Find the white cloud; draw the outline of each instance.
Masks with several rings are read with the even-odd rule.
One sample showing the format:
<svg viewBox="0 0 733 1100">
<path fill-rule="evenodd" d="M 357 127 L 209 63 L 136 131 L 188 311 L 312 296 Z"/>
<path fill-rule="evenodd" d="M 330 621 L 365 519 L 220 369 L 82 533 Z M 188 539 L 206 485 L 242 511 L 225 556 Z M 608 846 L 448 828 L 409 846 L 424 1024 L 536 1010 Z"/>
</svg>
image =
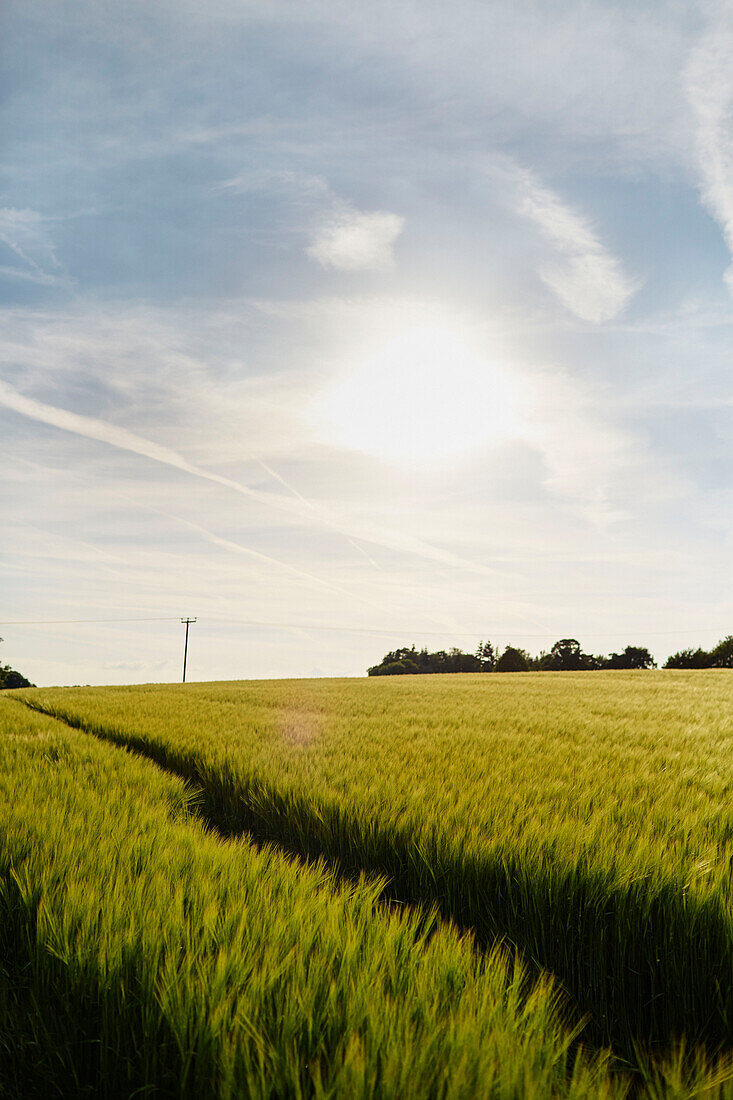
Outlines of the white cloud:
<svg viewBox="0 0 733 1100">
<path fill-rule="evenodd" d="M 546 468 L 546 485 L 563 498 L 592 525 L 600 527 L 629 518 L 629 492 L 626 486 L 630 475 L 639 478 L 638 471 L 646 466 L 644 447 L 635 439 L 600 416 L 591 394 L 583 392 L 582 387 L 559 370 L 544 373 L 537 372 L 533 379 L 534 406 L 528 411 L 529 441 L 541 450 Z"/>
<path fill-rule="evenodd" d="M 516 212 L 532 221 L 552 247 L 557 258 L 539 265 L 538 274 L 542 280 L 569 310 L 582 319 L 595 324 L 610 320 L 620 313 L 638 287 L 638 282 L 626 274 L 620 261 L 606 249 L 585 217 L 563 201 L 556 193 L 540 185 L 528 170 L 513 168 L 509 171 L 515 188 L 511 202 Z"/>
<path fill-rule="evenodd" d="M 387 211 L 363 211 L 356 209 L 334 191 L 323 176 L 285 170 L 264 169 L 245 172 L 222 182 L 214 189 L 238 195 L 259 190 L 285 197 L 292 206 L 307 209 L 310 243 L 306 250 L 308 256 L 324 267 L 347 271 L 376 270 L 390 268 L 394 264 L 393 247 L 404 226 L 405 218 Z"/>
<path fill-rule="evenodd" d="M 349 271 L 386 268 L 394 264 L 393 246 L 404 225 L 404 219 L 398 215 L 386 212 L 365 212 L 348 210 L 337 214 L 317 229 L 307 251 L 309 256 L 324 266 Z"/>
<path fill-rule="evenodd" d="M 0 268 L 0 273 L 16 278 L 48 285 L 68 282 L 68 277 L 50 272 L 49 268 L 59 270 L 61 266 L 56 256 L 53 243 L 45 225 L 45 220 L 38 212 L 29 209 L 1 208 L 0 213 L 0 241 L 6 244 L 25 266 L 18 268 L 10 267 L 6 265 Z"/>
<path fill-rule="evenodd" d="M 733 13 L 729 7 L 722 8 L 691 56 L 685 74 L 685 90 L 696 117 L 698 162 L 701 179 L 702 196 L 707 206 L 720 225 L 729 250 L 733 256 Z M 733 264 L 725 273 L 725 281 L 733 294 Z"/>
</svg>

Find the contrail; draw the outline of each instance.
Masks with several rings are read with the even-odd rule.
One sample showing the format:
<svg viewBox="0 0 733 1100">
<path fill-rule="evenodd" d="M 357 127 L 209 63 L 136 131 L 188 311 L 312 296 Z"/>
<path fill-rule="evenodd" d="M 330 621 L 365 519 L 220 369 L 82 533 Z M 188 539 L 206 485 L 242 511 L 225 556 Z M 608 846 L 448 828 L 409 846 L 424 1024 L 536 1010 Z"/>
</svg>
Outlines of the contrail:
<svg viewBox="0 0 733 1100">
<path fill-rule="evenodd" d="M 156 509 L 148 509 L 195 531 L 212 544 L 236 553 L 246 555 L 266 564 L 273 565 L 299 579 L 304 579 L 319 586 L 349 597 L 363 603 L 371 602 L 344 588 L 310 573 L 239 543 L 215 534 L 205 527 L 162 510 Z"/>
<path fill-rule="evenodd" d="M 285 500 L 253 489 L 233 479 L 214 473 L 187 460 L 175 450 L 155 443 L 127 430 L 96 418 L 78 414 L 45 403 L 21 394 L 6 382 L 0 381 L 0 403 L 20 414 L 45 424 L 137 454 L 223 486 L 257 501 L 287 512 L 308 515 L 322 526 L 343 535 L 355 549 L 375 567 L 376 563 L 352 538 L 337 525 L 321 515 L 319 510 L 262 460 L 252 456 L 266 472 L 286 488 L 303 507 L 295 509 Z"/>
<path fill-rule="evenodd" d="M 189 461 L 176 451 L 97 418 L 75 413 L 45 403 L 21 394 L 6 382 L 0 381 L 0 404 L 24 416 L 74 434 L 110 445 L 118 449 L 136 454 L 229 489 L 258 503 L 310 520 L 327 529 L 380 546 L 410 554 L 484 576 L 507 576 L 506 572 L 466 559 L 407 535 L 379 529 L 347 532 L 340 526 L 326 520 L 314 506 L 299 499 L 290 500 L 253 489 L 233 479 L 212 472 Z"/>
<path fill-rule="evenodd" d="M 83 437 L 102 442 L 122 450 L 140 455 L 195 476 L 223 486 L 259 502 L 290 512 L 302 510 L 279 498 L 253 489 L 233 479 L 217 474 L 190 462 L 175 450 L 155 443 L 123 428 L 118 427 L 100 419 L 71 412 L 22 395 L 6 382 L 0 381 L 0 403 L 24 416 Z M 268 473 L 279 481 L 314 514 L 315 509 L 270 468 L 261 463 Z"/>
<path fill-rule="evenodd" d="M 324 525 L 343 536 L 346 540 L 359 554 L 363 556 L 373 568 L 379 569 L 377 562 L 346 532 L 323 515 L 319 508 L 304 496 L 261 458 L 248 452 L 248 457 L 257 464 L 271 477 L 279 483 L 307 508 L 311 510 Z"/>
</svg>

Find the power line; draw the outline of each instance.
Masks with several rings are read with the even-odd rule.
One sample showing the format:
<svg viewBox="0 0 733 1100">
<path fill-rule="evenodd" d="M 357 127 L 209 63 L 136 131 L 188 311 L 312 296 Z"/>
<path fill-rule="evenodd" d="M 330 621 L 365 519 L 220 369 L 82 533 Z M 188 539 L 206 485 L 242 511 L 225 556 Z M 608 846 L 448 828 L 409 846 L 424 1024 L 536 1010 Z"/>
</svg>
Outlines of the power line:
<svg viewBox="0 0 733 1100">
<path fill-rule="evenodd" d="M 409 628 L 390 629 L 333 625 L 313 623 L 289 623 L 269 621 L 220 618 L 211 617 L 200 621 L 228 625 L 238 625 L 274 629 L 308 630 L 388 636 L 455 637 L 479 637 L 482 633 L 487 635 L 487 630 L 458 631 L 447 628 L 443 630 L 424 630 Z M 151 617 L 137 617 L 90 619 L 0 621 L 0 627 L 17 626 L 91 624 L 149 622 L 170 622 L 179 621 L 185 624 L 186 620 L 177 616 L 155 616 Z M 688 634 L 717 633 L 711 628 L 687 628 L 678 630 L 658 631 L 622 631 L 612 632 L 601 630 L 581 631 L 585 634 L 600 634 L 606 637 L 625 637 L 632 633 L 642 633 L 646 636 L 672 636 Z M 529 638 L 540 639 L 556 637 L 559 631 L 538 633 L 492 629 L 488 633 L 505 638 Z M 718 628 L 718 634 L 724 632 Z"/>
<path fill-rule="evenodd" d="M 215 622 L 224 624 L 252 626 L 268 628 L 314 630 L 390 636 L 397 635 L 408 635 L 438 637 L 479 637 L 482 633 L 488 635 L 492 634 L 505 638 L 554 638 L 558 636 L 558 631 L 539 633 L 533 633 L 522 631 L 505 631 L 497 629 L 488 630 L 458 631 L 447 628 L 443 630 L 424 630 L 404 628 L 386 630 L 379 628 L 337 626 L 321 624 L 269 622 L 255 620 L 209 619 L 204 621 Z M 683 634 L 716 633 L 711 628 L 662 631 L 624 631 L 610 632 L 602 630 L 584 630 L 583 634 L 601 634 L 605 637 L 625 637 L 632 633 L 642 633 L 646 636 L 669 636 Z"/>
<path fill-rule="evenodd" d="M 25 625 L 62 625 L 69 624 L 102 623 L 140 622 L 157 621 L 177 621 L 178 616 L 168 616 L 166 617 L 145 617 L 123 618 L 87 619 L 42 620 L 12 621 L 4 621 L 0 622 L 0 626 Z"/>
</svg>

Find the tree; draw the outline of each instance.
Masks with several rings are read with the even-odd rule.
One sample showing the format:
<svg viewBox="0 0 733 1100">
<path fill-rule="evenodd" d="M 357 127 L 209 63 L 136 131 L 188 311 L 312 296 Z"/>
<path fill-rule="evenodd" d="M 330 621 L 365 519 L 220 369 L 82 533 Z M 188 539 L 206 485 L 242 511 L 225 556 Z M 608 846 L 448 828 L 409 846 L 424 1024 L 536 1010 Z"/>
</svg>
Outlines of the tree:
<svg viewBox="0 0 733 1100">
<path fill-rule="evenodd" d="M 485 642 L 481 640 L 476 650 L 475 656 L 480 663 L 480 671 L 487 672 L 494 671 L 498 657 L 495 647 L 489 640 Z"/>
<path fill-rule="evenodd" d="M 498 660 L 495 667 L 495 672 L 523 672 L 529 670 L 529 664 L 527 656 L 523 650 L 507 646 L 501 656 Z"/>
<path fill-rule="evenodd" d="M 440 650 L 430 654 L 426 648 L 418 652 L 413 644 L 412 648 L 402 647 L 385 655 L 380 664 L 368 669 L 368 675 L 393 675 L 403 673 L 419 674 L 438 673 L 475 672 L 481 671 L 481 663 L 478 657 L 466 653 L 455 647 L 448 651 Z"/>
<path fill-rule="evenodd" d="M 729 635 L 719 642 L 710 653 L 711 663 L 711 667 L 720 668 L 733 668 L 733 635 Z"/>
<path fill-rule="evenodd" d="M 371 668 L 367 671 L 369 676 L 412 674 L 416 674 L 420 671 L 415 663 L 406 659 L 387 662 Z"/>
<path fill-rule="evenodd" d="M 561 671 L 581 670 L 589 667 L 588 656 L 582 652 L 579 641 L 572 638 L 564 638 L 555 643 L 548 654 L 543 658 L 541 666 L 542 670 Z"/>
<path fill-rule="evenodd" d="M 26 678 L 21 674 L 7 665 L 0 664 L 0 690 L 35 686 Z M 0 638 L 0 642 L 2 642 L 3 638 Z"/>
<path fill-rule="evenodd" d="M 655 669 L 657 664 L 647 648 L 627 646 L 622 653 L 612 653 L 604 663 L 604 667 L 611 669 Z"/>
<path fill-rule="evenodd" d="M 669 669 L 698 669 L 711 667 L 712 655 L 708 652 L 699 647 L 695 650 L 690 648 L 680 651 L 669 657 L 665 663 L 664 668 Z"/>
<path fill-rule="evenodd" d="M 481 671 L 481 664 L 479 659 L 475 655 L 471 654 L 465 653 L 458 648 L 454 647 L 448 652 L 444 670 L 446 672 L 477 672 Z"/>
<path fill-rule="evenodd" d="M 657 667 L 653 656 L 646 647 L 628 645 L 619 653 L 613 652 L 607 657 L 585 653 L 576 638 L 563 638 L 554 643 L 550 651 L 533 656 L 524 650 L 508 646 L 500 656 L 495 645 L 489 641 L 480 641 L 474 654 L 464 652 L 458 648 L 429 652 L 425 647 L 418 652 L 415 646 L 399 648 L 385 655 L 381 662 L 367 671 L 370 676 L 377 675 L 527 671 L 531 670 L 554 671 L 572 671 L 606 669 L 653 669 Z M 725 637 L 709 652 L 701 648 L 683 650 L 669 657 L 663 667 L 668 669 L 733 668 L 733 634 Z M 0 681 L 3 671 L 0 665 Z"/>
<path fill-rule="evenodd" d="M 34 686 L 30 681 L 21 674 L 8 666 L 0 666 L 0 690 L 30 687 Z"/>
</svg>

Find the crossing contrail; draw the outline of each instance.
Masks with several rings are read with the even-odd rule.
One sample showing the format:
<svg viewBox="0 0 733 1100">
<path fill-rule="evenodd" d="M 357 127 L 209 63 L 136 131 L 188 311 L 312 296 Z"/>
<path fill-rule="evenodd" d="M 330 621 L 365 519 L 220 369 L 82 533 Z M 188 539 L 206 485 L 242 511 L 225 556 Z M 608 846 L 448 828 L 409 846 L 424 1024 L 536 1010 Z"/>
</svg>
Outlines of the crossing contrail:
<svg viewBox="0 0 733 1100">
<path fill-rule="evenodd" d="M 189 461 L 177 451 L 98 418 L 72 412 L 21 394 L 8 383 L 0 380 L 0 404 L 35 421 L 138 455 L 233 491 L 257 503 L 293 515 L 311 524 L 343 535 L 353 544 L 356 539 L 476 574 L 495 577 L 503 572 L 480 562 L 474 562 L 403 533 L 377 528 L 356 531 L 351 524 L 349 530 L 328 518 L 263 463 L 263 467 L 296 496 L 288 498 L 254 489 L 234 479 L 216 473 Z M 357 547 L 363 555 L 372 561 L 361 547 Z"/>
</svg>

